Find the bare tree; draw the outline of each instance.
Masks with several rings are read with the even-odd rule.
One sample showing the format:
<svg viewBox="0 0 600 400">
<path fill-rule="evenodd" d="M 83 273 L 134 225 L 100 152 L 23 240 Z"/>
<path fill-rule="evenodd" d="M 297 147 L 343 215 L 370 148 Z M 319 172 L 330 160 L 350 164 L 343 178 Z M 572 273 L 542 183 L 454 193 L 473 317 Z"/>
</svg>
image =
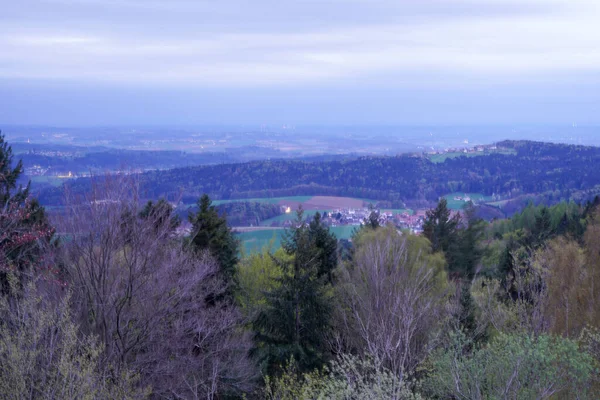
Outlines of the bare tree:
<svg viewBox="0 0 600 400">
<path fill-rule="evenodd" d="M 50 289 L 56 287 L 41 277 L 30 281 L 23 287 L 16 288 L 18 281 L 14 275 L 9 277 L 12 293 L 0 296 L 0 397 L 4 399 L 73 399 L 77 398 L 94 399 L 131 399 L 146 398 L 147 392 L 136 388 L 136 379 L 129 371 L 123 370 L 118 381 L 106 375 L 100 359 L 102 346 L 93 335 L 81 335 L 77 326 L 72 319 L 69 294 L 55 298 Z"/>
<path fill-rule="evenodd" d="M 172 220 L 159 213 L 150 213 L 140 217 L 139 185 L 133 178 L 125 176 L 106 176 L 95 180 L 91 192 L 81 197 L 66 195 L 67 210 L 58 223 L 59 229 L 68 239 L 63 247 L 62 259 L 71 279 L 75 300 L 83 327 L 87 332 L 97 334 L 105 345 L 106 365 L 114 368 L 116 374 L 124 366 L 141 372 L 144 383 L 152 383 L 154 395 L 181 398 L 211 398 L 226 391 L 248 389 L 251 385 L 253 369 L 246 356 L 250 341 L 240 328 L 241 317 L 236 307 L 231 303 L 207 304 L 206 298 L 227 290 L 224 284 L 218 277 L 216 261 L 207 254 L 199 255 L 186 247 L 185 242 L 173 236 Z"/>
<path fill-rule="evenodd" d="M 377 230 L 364 236 L 358 245 L 353 263 L 342 268 L 340 297 L 341 312 L 350 342 L 354 337 L 354 346 L 373 357 L 377 362 L 386 367 L 402 378 L 406 372 L 412 371 L 430 352 L 434 339 L 446 316 L 446 302 L 448 295 L 448 282 L 443 267 L 443 261 L 437 256 L 430 254 L 429 244 L 425 239 L 412 236 L 400 236 L 394 229 L 386 228 Z"/>
</svg>

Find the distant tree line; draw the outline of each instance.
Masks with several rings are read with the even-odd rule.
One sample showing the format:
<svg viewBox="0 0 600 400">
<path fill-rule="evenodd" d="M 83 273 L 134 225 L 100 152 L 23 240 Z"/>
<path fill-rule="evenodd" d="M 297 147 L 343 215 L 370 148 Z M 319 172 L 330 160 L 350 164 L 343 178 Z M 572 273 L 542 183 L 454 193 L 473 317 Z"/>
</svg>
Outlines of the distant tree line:
<svg viewBox="0 0 600 400">
<path fill-rule="evenodd" d="M 409 205 L 415 207 L 431 205 L 444 195 L 455 192 L 495 195 L 502 199 L 517 198 L 524 195 L 544 196 L 553 202 L 574 198 L 581 201 L 590 197 L 589 191 L 599 193 L 600 171 L 594 166 L 600 162 L 600 148 L 522 141 L 507 141 L 497 144 L 501 147 L 514 150 L 517 154 L 495 154 L 447 159 L 442 163 L 433 163 L 423 156 L 405 155 L 394 157 L 362 157 L 357 159 L 310 162 L 295 160 L 258 161 L 241 164 L 226 164 L 150 172 L 141 175 L 142 191 L 148 198 L 180 198 L 183 192 L 183 202 L 193 202 L 203 193 L 209 193 L 213 199 L 226 199 L 307 195 L 325 195 L 370 198 L 388 201 L 394 208 Z M 58 204 L 60 189 L 49 189 L 39 194 L 43 204 Z M 81 180 L 72 185 L 71 190 L 84 192 L 89 188 L 89 181 Z"/>
</svg>

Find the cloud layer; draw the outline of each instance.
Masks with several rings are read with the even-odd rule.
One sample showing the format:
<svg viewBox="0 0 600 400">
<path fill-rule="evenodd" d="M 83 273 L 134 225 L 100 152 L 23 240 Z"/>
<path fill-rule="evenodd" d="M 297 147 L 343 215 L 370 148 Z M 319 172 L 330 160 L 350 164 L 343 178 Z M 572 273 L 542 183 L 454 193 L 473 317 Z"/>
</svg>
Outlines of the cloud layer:
<svg viewBox="0 0 600 400">
<path fill-rule="evenodd" d="M 233 87 L 280 87 L 311 84 L 346 84 L 357 81 L 364 85 L 412 86 L 450 84 L 448 79 L 458 85 L 481 81 L 496 83 L 538 80 L 554 81 L 557 76 L 579 74 L 592 76 L 600 71 L 600 3 L 591 0 L 451 1 L 269 1 L 95 1 L 64 1 L 11 2 L 0 20 L 0 78 L 31 80 L 54 80 L 164 86 Z"/>
</svg>

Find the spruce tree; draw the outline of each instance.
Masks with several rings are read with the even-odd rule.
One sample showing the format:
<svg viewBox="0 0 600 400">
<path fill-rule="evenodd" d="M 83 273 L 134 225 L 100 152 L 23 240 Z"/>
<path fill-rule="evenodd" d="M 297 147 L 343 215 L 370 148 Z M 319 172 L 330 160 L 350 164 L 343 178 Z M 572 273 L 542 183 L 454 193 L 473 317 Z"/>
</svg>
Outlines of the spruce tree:
<svg viewBox="0 0 600 400">
<path fill-rule="evenodd" d="M 458 214 L 451 218 L 451 213 L 447 206 L 447 200 L 442 198 L 435 209 L 427 211 L 425 222 L 423 226 L 423 235 L 428 238 L 431 243 L 433 252 L 441 251 L 446 252 L 450 249 L 451 245 L 455 243 L 456 239 L 458 223 L 460 218 Z"/>
<path fill-rule="evenodd" d="M 475 206 L 469 201 L 464 210 L 464 220 L 466 224 L 463 229 L 458 231 L 458 241 L 456 246 L 452 249 L 454 254 L 450 259 L 449 269 L 450 273 L 458 277 L 469 280 L 473 279 L 477 265 L 483 256 L 484 252 L 480 245 L 480 242 L 484 235 L 485 223 L 482 219 L 477 216 Z"/>
<path fill-rule="evenodd" d="M 0 207 L 5 209 L 11 204 L 16 204 L 23 203 L 27 198 L 29 194 L 29 184 L 24 188 L 20 185 L 17 186 L 18 180 L 23 171 L 23 167 L 22 160 L 19 160 L 13 168 L 13 158 L 12 149 L 5 140 L 4 136 L 0 130 Z"/>
<path fill-rule="evenodd" d="M 43 207 L 41 207 L 37 200 L 29 198 L 29 183 L 24 189 L 18 182 L 23 170 L 22 161 L 18 161 L 14 167 L 12 149 L 5 140 L 0 130 L 0 288 L 5 294 L 8 289 L 8 274 L 12 274 L 18 278 L 19 285 L 23 284 L 25 279 L 46 271 L 55 275 L 56 268 L 40 268 L 40 260 L 44 255 L 53 237 L 54 230 L 49 224 Z M 56 276 L 52 276 L 52 280 L 56 280 Z"/>
<path fill-rule="evenodd" d="M 189 221 L 192 225 L 191 240 L 194 248 L 200 251 L 207 250 L 215 257 L 219 264 L 221 276 L 230 285 L 236 286 L 236 265 L 238 261 L 238 253 L 239 243 L 232 232 L 227 223 L 225 216 L 220 216 L 206 193 L 197 201 L 198 211 L 194 214 L 189 214 Z"/>
<path fill-rule="evenodd" d="M 282 276 L 276 279 L 277 283 L 275 288 L 266 293 L 266 305 L 256 316 L 253 323 L 257 345 L 253 352 L 257 357 L 264 371 L 272 375 L 293 358 L 301 371 L 308 371 L 323 364 L 326 358 L 325 337 L 329 329 L 331 308 L 328 292 L 327 276 L 321 276 L 319 267 L 322 251 L 315 245 L 315 239 L 303 219 L 303 211 L 299 208 L 294 227 L 285 233 L 282 245 L 285 252 L 293 257 L 284 260 L 274 257 L 275 262 L 280 266 L 283 272 Z"/>
<path fill-rule="evenodd" d="M 173 206 L 163 199 L 159 199 L 156 203 L 150 200 L 146 204 L 139 214 L 142 219 L 148 219 L 154 221 L 157 229 L 163 226 L 168 221 L 170 230 L 174 232 L 181 223 L 179 216 L 174 214 Z"/>
<path fill-rule="evenodd" d="M 337 240 L 335 234 L 331 233 L 328 227 L 324 226 L 319 212 L 317 212 L 307 228 L 310 236 L 314 241 L 315 247 L 319 250 L 318 265 L 318 277 L 325 276 L 331 284 L 333 281 L 333 272 L 337 265 Z"/>
<path fill-rule="evenodd" d="M 547 207 L 543 206 L 539 214 L 535 216 L 535 223 L 531 233 L 532 233 L 532 237 L 531 244 L 534 248 L 538 247 L 551 237 L 553 233 L 550 213 Z"/>
</svg>

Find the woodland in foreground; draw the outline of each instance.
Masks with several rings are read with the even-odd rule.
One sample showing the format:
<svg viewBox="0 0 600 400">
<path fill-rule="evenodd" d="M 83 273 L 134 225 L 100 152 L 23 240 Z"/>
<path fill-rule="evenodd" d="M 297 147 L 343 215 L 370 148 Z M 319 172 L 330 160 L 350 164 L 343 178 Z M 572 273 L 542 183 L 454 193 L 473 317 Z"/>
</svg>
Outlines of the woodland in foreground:
<svg viewBox="0 0 600 400">
<path fill-rule="evenodd" d="M 317 216 L 307 221 L 299 210 L 296 225 L 287 232 L 281 248 L 266 248 L 262 253 L 242 254 L 232 232 L 205 194 L 198 201 L 198 211 L 189 216 L 193 233 L 184 239 L 174 235 L 179 221 L 166 201 L 140 203 L 138 183 L 132 177 L 108 176 L 97 178 L 85 194 L 65 192 L 65 211 L 50 221 L 41 205 L 16 183 L 23 165 L 14 166 L 10 147 L 0 138 L 0 397 L 10 399 L 114 398 L 223 399 L 587 399 L 600 398 L 600 201 L 585 204 L 561 203 L 552 207 L 529 207 L 511 219 L 487 223 L 479 219 L 472 205 L 456 216 L 450 213 L 444 200 L 428 213 L 422 237 L 378 224 L 376 214 L 367 219 L 350 242 L 339 242 Z"/>
</svg>

